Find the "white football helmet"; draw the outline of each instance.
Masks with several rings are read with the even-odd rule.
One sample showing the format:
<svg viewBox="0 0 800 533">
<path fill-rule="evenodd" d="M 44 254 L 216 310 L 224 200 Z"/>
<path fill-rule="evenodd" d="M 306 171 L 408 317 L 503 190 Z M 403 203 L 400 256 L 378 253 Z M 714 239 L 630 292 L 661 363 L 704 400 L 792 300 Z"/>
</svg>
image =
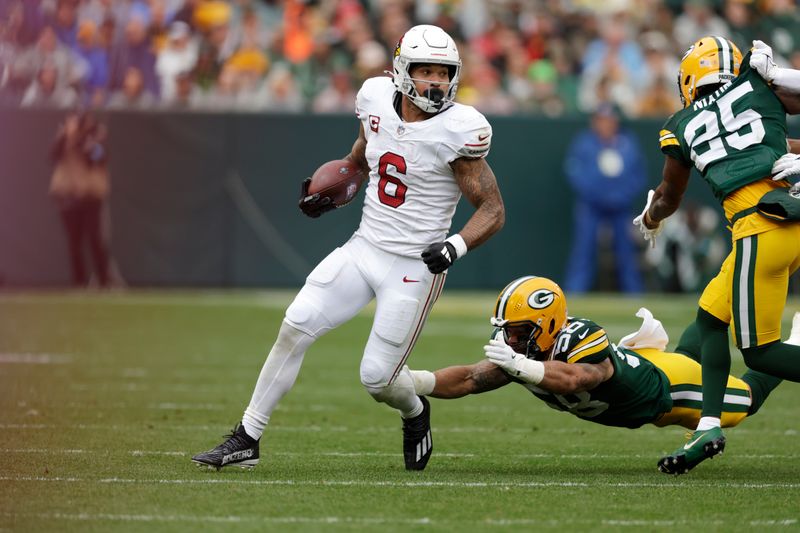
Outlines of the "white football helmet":
<svg viewBox="0 0 800 533">
<path fill-rule="evenodd" d="M 400 93 L 409 97 L 414 104 L 427 113 L 437 113 L 448 106 L 454 99 L 456 92 L 462 63 L 454 40 L 441 28 L 431 25 L 418 25 L 408 30 L 398 43 L 395 50 L 393 62 L 394 72 L 394 84 Z M 448 66 L 450 82 L 441 99 L 432 99 L 419 94 L 410 75 L 410 71 L 415 64 L 442 64 Z"/>
</svg>

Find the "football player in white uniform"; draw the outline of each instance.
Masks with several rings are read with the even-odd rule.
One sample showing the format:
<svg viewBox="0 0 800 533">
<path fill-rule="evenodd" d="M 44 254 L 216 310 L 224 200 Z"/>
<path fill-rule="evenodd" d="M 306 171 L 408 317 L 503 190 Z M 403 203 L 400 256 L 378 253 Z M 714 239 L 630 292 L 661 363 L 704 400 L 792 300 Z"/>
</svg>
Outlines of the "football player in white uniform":
<svg viewBox="0 0 800 533">
<path fill-rule="evenodd" d="M 485 160 L 490 148 L 492 128 L 476 109 L 454 102 L 462 63 L 453 39 L 439 27 L 423 25 L 410 28 L 395 49 L 393 77 L 379 77 L 366 80 L 357 96 L 356 111 L 362 126 L 348 158 L 369 173 L 361 224 L 350 240 L 327 256 L 309 275 L 305 284 L 287 310 L 276 341 L 264 365 L 241 423 L 220 446 L 191 458 L 195 462 L 217 468 L 230 465 L 250 467 L 258 463 L 259 440 L 277 403 L 295 382 L 306 350 L 317 338 L 353 317 L 374 298 L 378 301 L 375 316 L 360 368 L 361 382 L 372 397 L 400 411 L 403 422 L 403 449 L 406 470 L 424 470 L 432 451 L 429 403 L 416 394 L 412 377 L 404 365 L 443 286 L 448 267 L 501 228 L 506 214 L 494 174 Z M 306 195 L 309 181 L 305 181 L 299 207 L 307 216 L 316 217 L 335 207 L 320 195 Z M 476 209 L 461 231 L 447 236 L 456 207 L 462 192 Z"/>
</svg>

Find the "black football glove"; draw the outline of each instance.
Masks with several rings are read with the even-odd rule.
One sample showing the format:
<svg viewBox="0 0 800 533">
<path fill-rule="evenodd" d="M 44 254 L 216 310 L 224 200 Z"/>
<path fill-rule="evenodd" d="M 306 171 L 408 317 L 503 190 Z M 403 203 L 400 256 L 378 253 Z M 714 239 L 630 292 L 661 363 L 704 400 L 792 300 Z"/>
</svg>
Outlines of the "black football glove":
<svg viewBox="0 0 800 533">
<path fill-rule="evenodd" d="M 311 178 L 306 178 L 301 185 L 301 195 L 298 204 L 301 211 L 307 216 L 313 218 L 317 218 L 321 215 L 337 207 L 328 196 L 322 196 L 318 193 L 311 195 L 307 194 Z"/>
<path fill-rule="evenodd" d="M 436 274 L 443 272 L 449 268 L 457 258 L 456 250 L 453 244 L 446 242 L 438 242 L 430 245 L 422 252 L 421 256 L 426 265 L 431 273 Z"/>
</svg>

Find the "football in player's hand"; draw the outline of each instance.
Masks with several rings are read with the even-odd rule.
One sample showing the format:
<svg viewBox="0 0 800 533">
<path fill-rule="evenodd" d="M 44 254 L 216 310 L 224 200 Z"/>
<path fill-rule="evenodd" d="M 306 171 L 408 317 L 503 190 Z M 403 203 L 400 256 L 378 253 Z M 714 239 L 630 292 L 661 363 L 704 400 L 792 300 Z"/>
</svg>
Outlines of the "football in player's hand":
<svg viewBox="0 0 800 533">
<path fill-rule="evenodd" d="M 324 164 L 317 169 L 312 176 L 308 189 L 308 195 L 318 194 L 322 197 L 328 197 L 337 207 L 341 207 L 353 200 L 364 180 L 362 171 L 356 164 L 348 160 L 334 160 Z"/>
</svg>

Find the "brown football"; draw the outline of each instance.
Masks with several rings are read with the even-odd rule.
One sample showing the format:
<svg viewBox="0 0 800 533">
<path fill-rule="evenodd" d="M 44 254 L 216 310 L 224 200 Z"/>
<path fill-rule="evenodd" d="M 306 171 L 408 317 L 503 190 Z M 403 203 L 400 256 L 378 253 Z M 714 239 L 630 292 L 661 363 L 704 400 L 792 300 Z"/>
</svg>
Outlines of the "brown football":
<svg viewBox="0 0 800 533">
<path fill-rule="evenodd" d="M 330 198 L 332 202 L 339 207 L 343 206 L 353 200 L 364 180 L 360 168 L 349 160 L 334 160 L 324 164 L 317 169 L 312 176 L 308 189 L 309 194 L 319 194 Z"/>
</svg>

